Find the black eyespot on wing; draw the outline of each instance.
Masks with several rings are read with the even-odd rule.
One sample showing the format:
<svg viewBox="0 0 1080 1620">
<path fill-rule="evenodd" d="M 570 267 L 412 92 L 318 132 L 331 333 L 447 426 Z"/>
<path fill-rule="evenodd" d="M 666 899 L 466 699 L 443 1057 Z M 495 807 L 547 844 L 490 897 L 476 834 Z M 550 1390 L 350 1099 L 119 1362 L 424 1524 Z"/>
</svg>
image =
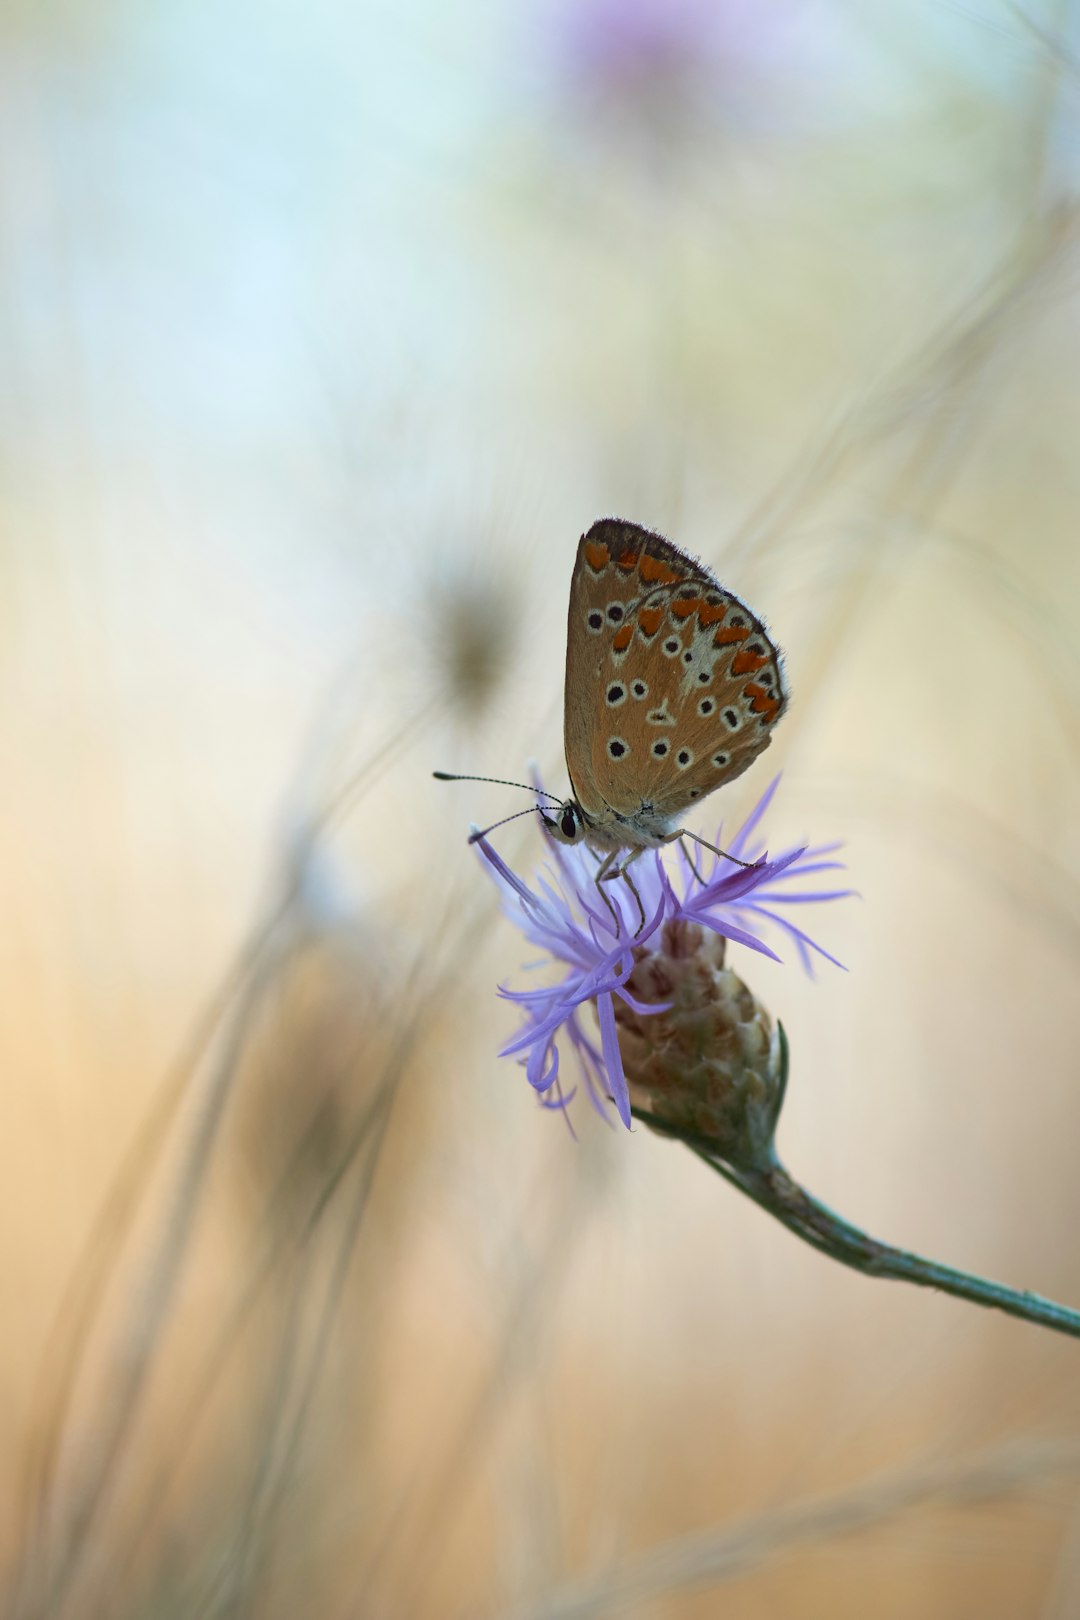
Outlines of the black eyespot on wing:
<svg viewBox="0 0 1080 1620">
<path fill-rule="evenodd" d="M 718 752 L 712 756 L 712 763 L 716 768 L 721 769 L 725 768 L 729 762 L 729 756 L 723 752 Z"/>
<path fill-rule="evenodd" d="M 692 650 L 687 650 L 683 655 L 683 659 L 685 663 L 689 664 L 693 662 L 693 654 Z"/>
<path fill-rule="evenodd" d="M 707 716 L 712 713 L 715 707 L 714 699 L 709 698 L 703 698 L 699 704 L 698 709 L 699 713 L 703 716 Z"/>
<path fill-rule="evenodd" d="M 738 714 L 734 709 L 729 708 L 724 711 L 723 717 L 726 723 L 731 730 L 737 730 L 740 723 Z"/>
<path fill-rule="evenodd" d="M 693 762 L 693 755 L 688 749 L 682 748 L 676 756 L 676 762 L 679 767 L 685 769 Z"/>
<path fill-rule="evenodd" d="M 602 629 L 604 621 L 603 616 L 599 611 L 593 610 L 586 616 L 586 623 L 589 630 L 595 633 Z"/>
<path fill-rule="evenodd" d="M 607 747 L 609 756 L 614 759 L 619 759 L 629 753 L 629 748 L 625 740 L 617 737 L 613 737 L 609 739 Z"/>
<path fill-rule="evenodd" d="M 699 674 L 698 678 L 700 683 L 707 684 L 712 680 L 711 671 L 702 670 Z"/>
<path fill-rule="evenodd" d="M 675 638 L 670 638 L 664 642 L 663 647 L 664 652 L 670 656 L 674 656 L 679 652 L 681 645 L 680 641 Z"/>
<path fill-rule="evenodd" d="M 648 695 L 648 685 L 643 681 L 639 679 L 633 682 L 631 689 L 635 698 L 642 699 Z"/>
<path fill-rule="evenodd" d="M 669 745 L 666 741 L 661 739 L 654 743 L 652 750 L 653 755 L 658 758 L 662 758 L 667 754 Z"/>
<path fill-rule="evenodd" d="M 614 623 L 618 623 L 624 618 L 624 610 L 622 604 L 615 602 L 609 605 L 607 609 L 607 617 L 610 622 Z"/>
<path fill-rule="evenodd" d="M 606 701 L 609 706 L 616 706 L 624 700 L 626 695 L 625 689 L 621 684 L 615 683 L 608 688 L 606 695 Z"/>
</svg>

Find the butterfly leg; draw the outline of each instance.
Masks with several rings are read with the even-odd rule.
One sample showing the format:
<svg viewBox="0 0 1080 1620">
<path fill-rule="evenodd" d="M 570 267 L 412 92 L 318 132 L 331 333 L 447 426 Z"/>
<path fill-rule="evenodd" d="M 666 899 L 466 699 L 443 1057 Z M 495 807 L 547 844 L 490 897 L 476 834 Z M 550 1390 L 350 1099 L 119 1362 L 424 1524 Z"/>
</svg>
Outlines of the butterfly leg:
<svg viewBox="0 0 1080 1620">
<path fill-rule="evenodd" d="M 685 833 L 679 833 L 679 839 L 680 845 L 683 854 L 689 865 L 694 877 L 703 888 L 705 885 L 705 881 L 698 869 L 695 863 L 689 847 L 686 841 L 686 837 Z"/>
<path fill-rule="evenodd" d="M 620 920 L 617 912 L 609 896 L 602 886 L 604 882 L 619 874 L 611 870 L 615 863 L 619 852 L 615 850 L 611 850 L 603 857 L 598 866 L 594 879 L 595 884 L 611 916 L 617 932 L 620 926 Z"/>
<path fill-rule="evenodd" d="M 691 839 L 709 850 L 721 858 L 749 870 L 760 863 L 756 861 L 752 862 L 745 861 L 719 848 L 693 832 L 685 829 L 677 836 Z"/>
<path fill-rule="evenodd" d="M 622 876 L 633 897 L 638 909 L 640 921 L 634 937 L 638 938 L 645 926 L 646 918 L 643 903 L 637 889 L 628 873 L 627 868 L 644 850 L 638 849 L 620 869 L 619 875 Z"/>
<path fill-rule="evenodd" d="M 644 848 L 638 848 L 621 864 L 616 864 L 620 851 L 611 851 L 598 870 L 595 880 L 598 886 L 603 882 L 622 877 L 630 891 L 638 908 L 640 921 L 635 933 L 635 939 L 641 933 L 646 921 L 644 907 L 637 889 L 628 873 L 628 867 L 644 852 Z M 614 916 L 616 915 L 608 897 L 604 894 L 605 902 Z"/>
</svg>

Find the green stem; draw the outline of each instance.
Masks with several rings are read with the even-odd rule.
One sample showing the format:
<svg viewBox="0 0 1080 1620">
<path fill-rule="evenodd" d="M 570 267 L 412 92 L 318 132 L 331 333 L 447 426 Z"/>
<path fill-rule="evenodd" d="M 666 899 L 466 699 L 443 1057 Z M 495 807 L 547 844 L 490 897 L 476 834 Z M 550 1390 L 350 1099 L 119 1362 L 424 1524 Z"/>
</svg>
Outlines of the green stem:
<svg viewBox="0 0 1080 1620">
<path fill-rule="evenodd" d="M 775 1157 L 755 1166 L 735 1166 L 719 1158 L 709 1141 L 688 1135 L 654 1115 L 635 1108 L 634 1116 L 652 1128 L 685 1143 L 713 1169 L 791 1231 L 830 1258 L 871 1277 L 888 1278 L 938 1290 L 1074 1337 L 1080 1337 L 1080 1312 L 1030 1292 L 1017 1290 L 878 1241 L 829 1209 L 802 1188 Z"/>
</svg>

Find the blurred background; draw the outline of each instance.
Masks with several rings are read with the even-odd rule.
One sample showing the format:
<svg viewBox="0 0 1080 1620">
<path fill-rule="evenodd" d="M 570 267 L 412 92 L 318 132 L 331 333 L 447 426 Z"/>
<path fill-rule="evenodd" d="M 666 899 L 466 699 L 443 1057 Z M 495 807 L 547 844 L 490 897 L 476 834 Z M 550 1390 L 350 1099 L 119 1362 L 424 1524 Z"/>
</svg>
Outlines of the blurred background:
<svg viewBox="0 0 1080 1620">
<path fill-rule="evenodd" d="M 562 668 L 569 569 L 581 530 L 612 511 L 669 533 L 763 611 L 786 650 L 794 703 L 767 758 L 693 820 L 705 834 L 746 809 L 782 764 L 769 841 L 842 838 L 858 899 L 828 909 L 812 929 L 850 972 L 734 959 L 789 1032 L 794 1058 L 780 1151 L 811 1190 L 881 1237 L 1080 1305 L 1078 1133 L 1080 426 L 1080 18 L 1068 0 L 768 0 L 481 0 L 193 6 L 10 0 L 0 18 L 0 1160 L 0 1557 L 4 1611 L 20 1620 L 418 1616 L 1065 1617 L 1080 1613 L 1080 1350 L 1067 1338 L 829 1265 L 671 1143 L 576 1113 L 576 1141 L 497 1052 L 516 1020 L 495 992 L 527 955 L 465 844 L 467 827 L 522 807 L 512 789 L 433 783 L 432 768 L 518 777 L 533 758 L 560 792 Z M 531 817 L 496 835 L 509 859 L 532 871 L 544 847 Z"/>
</svg>

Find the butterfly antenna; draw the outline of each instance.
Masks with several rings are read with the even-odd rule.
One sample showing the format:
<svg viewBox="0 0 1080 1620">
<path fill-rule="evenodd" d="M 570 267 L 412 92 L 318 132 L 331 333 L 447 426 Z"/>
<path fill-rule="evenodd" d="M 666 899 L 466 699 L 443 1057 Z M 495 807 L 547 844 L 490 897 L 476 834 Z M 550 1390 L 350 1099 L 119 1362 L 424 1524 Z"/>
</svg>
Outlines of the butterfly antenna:
<svg viewBox="0 0 1080 1620">
<path fill-rule="evenodd" d="M 563 802 L 558 797 L 531 785 L 500 779 L 489 778 L 481 776 L 461 775 L 439 771 L 432 772 L 434 779 L 445 781 L 470 781 L 509 786 L 540 795 L 557 803 Z"/>
<path fill-rule="evenodd" d="M 515 813 L 481 830 L 475 830 L 470 833 L 468 843 L 473 844 L 484 838 L 492 831 L 510 821 L 532 813 L 542 813 L 542 807 L 534 806 L 529 809 Z M 520 785 L 518 784 L 505 784 L 509 785 Z"/>
</svg>

